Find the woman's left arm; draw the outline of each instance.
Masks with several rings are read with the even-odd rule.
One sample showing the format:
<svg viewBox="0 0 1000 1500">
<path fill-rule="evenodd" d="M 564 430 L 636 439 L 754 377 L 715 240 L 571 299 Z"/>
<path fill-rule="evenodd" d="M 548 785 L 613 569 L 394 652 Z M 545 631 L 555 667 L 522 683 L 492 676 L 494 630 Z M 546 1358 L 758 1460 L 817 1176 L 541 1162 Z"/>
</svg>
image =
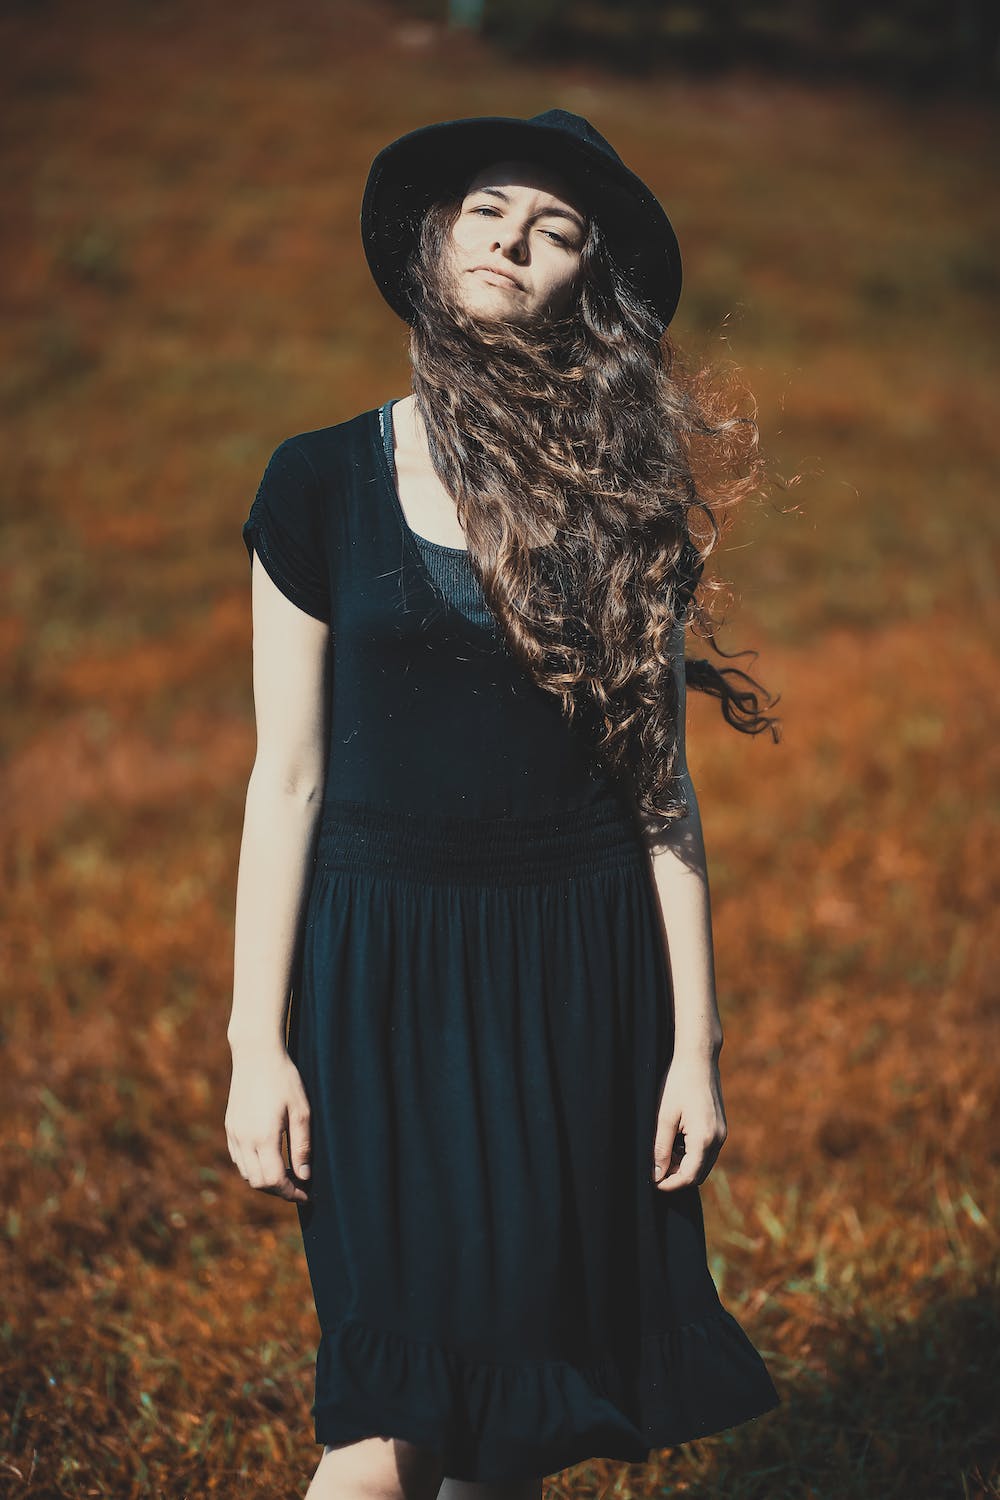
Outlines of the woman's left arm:
<svg viewBox="0 0 1000 1500">
<path fill-rule="evenodd" d="M 665 1192 L 705 1181 L 726 1139 L 727 1129 L 719 1071 L 723 1034 L 716 998 L 709 884 L 699 805 L 687 766 L 685 741 L 686 689 L 684 670 L 685 629 L 681 623 L 676 627 L 673 656 L 678 705 L 678 775 L 690 812 L 658 833 L 647 827 L 647 845 L 658 902 L 674 1001 L 674 1043 L 671 1061 L 662 1083 L 653 1153 L 653 1181 Z"/>
</svg>

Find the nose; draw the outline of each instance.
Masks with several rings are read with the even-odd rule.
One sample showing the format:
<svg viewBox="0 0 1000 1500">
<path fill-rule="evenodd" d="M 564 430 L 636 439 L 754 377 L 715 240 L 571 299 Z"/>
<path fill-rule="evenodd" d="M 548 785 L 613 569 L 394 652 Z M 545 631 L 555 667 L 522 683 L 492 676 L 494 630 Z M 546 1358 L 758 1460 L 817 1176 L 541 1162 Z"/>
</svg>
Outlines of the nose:
<svg viewBox="0 0 1000 1500">
<path fill-rule="evenodd" d="M 498 229 L 491 248 L 495 252 L 501 252 L 514 260 L 524 259 L 526 244 L 524 233 L 516 228 L 504 226 Z"/>
</svg>

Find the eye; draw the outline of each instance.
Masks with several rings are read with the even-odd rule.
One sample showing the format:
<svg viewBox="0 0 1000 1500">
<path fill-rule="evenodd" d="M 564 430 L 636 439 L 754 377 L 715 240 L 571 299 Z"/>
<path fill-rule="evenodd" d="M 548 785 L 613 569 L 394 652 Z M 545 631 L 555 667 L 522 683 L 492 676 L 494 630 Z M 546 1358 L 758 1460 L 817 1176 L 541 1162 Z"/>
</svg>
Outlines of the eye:
<svg viewBox="0 0 1000 1500">
<path fill-rule="evenodd" d="M 470 210 L 473 215 L 484 213 L 494 216 L 498 215 L 499 211 L 492 205 L 476 205 Z M 554 231 L 542 231 L 557 243 L 565 247 L 569 248 L 569 243 L 564 236 Z"/>
</svg>

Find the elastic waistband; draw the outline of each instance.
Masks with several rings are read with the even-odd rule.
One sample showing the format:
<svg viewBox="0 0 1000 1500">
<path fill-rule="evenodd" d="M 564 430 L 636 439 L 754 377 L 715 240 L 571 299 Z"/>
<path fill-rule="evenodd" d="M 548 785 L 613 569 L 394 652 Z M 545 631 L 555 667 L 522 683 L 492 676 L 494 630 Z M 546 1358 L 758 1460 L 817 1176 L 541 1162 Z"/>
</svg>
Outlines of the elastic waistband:
<svg viewBox="0 0 1000 1500">
<path fill-rule="evenodd" d="M 452 815 L 431 816 L 382 810 L 366 804 L 327 798 L 322 807 L 316 850 L 316 867 L 329 870 L 356 870 L 415 880 L 421 883 L 511 885 L 570 879 L 628 866 L 642 866 L 646 856 L 638 824 L 629 808 L 613 799 L 538 818 L 477 818 Z"/>
</svg>

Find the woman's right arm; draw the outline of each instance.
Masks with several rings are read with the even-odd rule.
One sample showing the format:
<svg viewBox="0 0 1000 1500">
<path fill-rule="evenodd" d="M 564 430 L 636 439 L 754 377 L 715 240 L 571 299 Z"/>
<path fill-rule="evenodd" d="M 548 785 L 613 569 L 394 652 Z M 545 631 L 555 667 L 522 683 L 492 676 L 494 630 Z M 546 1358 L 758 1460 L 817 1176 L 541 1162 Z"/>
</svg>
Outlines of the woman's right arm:
<svg viewBox="0 0 1000 1500">
<path fill-rule="evenodd" d="M 307 1201 L 307 1194 L 291 1179 L 281 1154 L 281 1135 L 287 1131 L 291 1169 L 297 1177 L 308 1176 L 309 1110 L 301 1080 L 284 1043 L 293 958 L 306 895 L 316 823 L 322 802 L 326 752 L 327 673 L 330 662 L 328 625 L 295 606 L 275 584 L 255 553 L 252 571 L 253 680 L 257 749 L 248 787 L 237 877 L 233 1001 L 227 1032 L 234 1070 L 225 1123 L 230 1153 L 242 1176 L 253 1186 L 294 1201 Z"/>
</svg>

